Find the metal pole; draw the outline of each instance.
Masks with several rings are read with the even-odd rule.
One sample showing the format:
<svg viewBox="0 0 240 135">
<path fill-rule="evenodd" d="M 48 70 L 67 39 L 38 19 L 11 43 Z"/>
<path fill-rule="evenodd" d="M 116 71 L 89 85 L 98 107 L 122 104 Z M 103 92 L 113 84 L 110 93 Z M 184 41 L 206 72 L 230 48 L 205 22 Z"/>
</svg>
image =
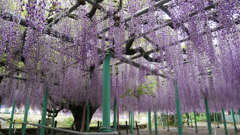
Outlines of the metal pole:
<svg viewBox="0 0 240 135">
<path fill-rule="evenodd" d="M 204 98 L 205 104 L 206 109 L 207 121 L 208 126 L 209 134 L 212 135 L 212 131 L 211 122 L 209 110 L 208 102 L 207 98 Z"/>
<path fill-rule="evenodd" d="M 90 115 L 90 101 L 88 102 L 87 111 L 87 117 L 86 128 L 86 132 L 89 132 L 89 128 L 90 118 L 89 119 Z"/>
<path fill-rule="evenodd" d="M 235 132 L 237 135 L 237 130 L 235 118 L 233 108 L 231 108 L 231 112 L 233 119 L 234 124 Z"/>
<path fill-rule="evenodd" d="M 29 102 L 27 99 L 25 109 L 24 122 L 27 122 L 28 112 L 29 106 Z M 23 124 L 22 129 L 22 135 L 25 135 L 26 129 L 26 124 Z"/>
<path fill-rule="evenodd" d="M 179 135 L 183 135 L 182 119 L 181 113 L 180 100 L 179 101 L 178 87 L 176 83 L 176 109 L 177 113 L 178 125 L 178 133 Z"/>
<path fill-rule="evenodd" d="M 13 116 L 14 118 L 15 105 L 16 100 L 14 99 L 13 105 L 12 108 L 11 117 L 10 122 L 8 135 L 11 135 L 12 126 Z"/>
<path fill-rule="evenodd" d="M 238 119 L 238 128 L 239 126 L 240 114 L 240 108 L 238 108 L 238 116 L 239 114 Z"/>
<path fill-rule="evenodd" d="M 125 121 L 126 125 L 126 133 L 128 133 L 128 130 L 127 121 Z"/>
<path fill-rule="evenodd" d="M 227 127 L 226 122 L 225 115 L 223 107 L 222 109 L 223 119 L 225 132 L 225 135 L 228 135 Z"/>
<path fill-rule="evenodd" d="M 108 132 L 112 131 L 110 129 L 110 63 L 111 55 L 107 53 L 106 52 L 103 64 L 103 91 L 102 95 L 103 97 L 102 101 L 103 100 L 102 104 L 103 108 L 102 110 L 103 114 L 102 113 L 103 119 L 103 128 L 105 128 L 101 131 L 104 132 Z"/>
<path fill-rule="evenodd" d="M 116 126 L 117 124 L 117 129 L 119 129 L 119 108 L 117 108 L 117 123 Z"/>
<path fill-rule="evenodd" d="M 114 100 L 114 119 L 113 126 L 114 124 L 114 129 L 117 130 L 117 111 L 116 98 Z"/>
<path fill-rule="evenodd" d="M 167 112 L 167 130 L 169 133 L 169 127 L 168 114 L 168 110 Z"/>
<path fill-rule="evenodd" d="M 55 106 L 53 106 L 53 110 L 52 123 L 52 127 L 54 127 L 54 123 L 55 113 Z M 51 130 L 51 135 L 54 135 L 54 130 Z"/>
<path fill-rule="evenodd" d="M 158 135 L 157 122 L 157 117 L 156 110 L 156 106 L 155 109 L 154 113 L 155 123 L 155 135 Z"/>
<path fill-rule="evenodd" d="M 132 120 L 133 130 L 135 128 L 134 119 L 134 112 L 133 110 L 132 115 L 133 119 Z"/>
<path fill-rule="evenodd" d="M 133 124 L 134 126 L 133 117 L 133 111 L 131 106 L 131 135 L 133 135 Z"/>
<path fill-rule="evenodd" d="M 216 113 L 217 126 L 217 128 L 221 128 L 219 126 L 218 113 Z"/>
<path fill-rule="evenodd" d="M 191 126 L 193 128 L 192 120 L 191 113 L 190 111 L 190 114 Z"/>
<path fill-rule="evenodd" d="M 165 129 L 165 117 L 163 112 L 162 116 L 163 120 L 163 129 Z"/>
<path fill-rule="evenodd" d="M 194 110 L 194 114 L 195 126 L 195 131 L 196 129 L 195 133 L 198 133 L 197 126 L 196 114 Z"/>
<path fill-rule="evenodd" d="M 148 122 L 150 133 L 151 134 L 152 134 L 151 123 L 151 111 L 149 109 L 148 114 Z"/>
<path fill-rule="evenodd" d="M 238 118 L 238 127 L 239 127 L 240 115 L 240 108 L 238 108 L 239 115 Z"/>
<path fill-rule="evenodd" d="M 45 92 L 43 104 L 42 115 L 41 125 L 44 126 L 45 126 L 46 120 L 46 115 L 47 107 L 48 93 L 48 89 L 47 87 Z M 40 135 L 45 135 L 45 130 L 46 129 L 42 128 L 40 130 Z"/>
</svg>

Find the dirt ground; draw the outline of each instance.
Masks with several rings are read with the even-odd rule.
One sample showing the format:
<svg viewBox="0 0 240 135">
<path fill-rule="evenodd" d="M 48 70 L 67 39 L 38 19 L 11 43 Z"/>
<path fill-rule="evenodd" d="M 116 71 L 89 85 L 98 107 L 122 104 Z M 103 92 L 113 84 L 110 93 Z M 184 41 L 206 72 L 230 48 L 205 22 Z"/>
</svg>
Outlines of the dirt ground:
<svg viewBox="0 0 240 135">
<path fill-rule="evenodd" d="M 197 125 L 198 133 L 195 133 L 195 128 L 193 124 L 193 128 L 185 126 L 183 128 L 183 134 L 186 135 L 209 135 L 208 126 L 207 128 L 207 123 L 203 122 L 198 122 Z M 159 127 L 161 128 L 158 128 L 158 135 L 178 135 L 178 131 L 176 127 L 169 127 L 169 133 L 166 126 L 164 130 L 163 127 Z M 213 122 L 212 124 L 212 131 L 213 135 L 220 135 L 225 135 L 225 132 L 223 123 L 219 124 L 220 128 L 217 128 L 217 124 L 216 127 L 216 134 L 215 133 L 215 126 Z M 150 135 L 155 135 L 155 130 L 153 127 L 152 132 L 152 134 L 150 134 L 150 133 L 149 129 L 142 129 L 139 131 L 140 135 Z M 233 124 L 229 123 L 228 125 L 227 123 L 228 135 L 236 135 L 235 132 Z M 125 135 L 127 134 L 126 131 L 122 130 L 121 133 L 121 135 Z M 135 129 L 133 133 L 134 135 L 138 135 L 138 133 L 136 129 Z M 237 128 L 240 129 L 239 125 L 237 125 Z M 239 135 L 240 135 L 240 133 L 238 133 Z M 129 132 L 128 134 L 130 134 Z"/>
<path fill-rule="evenodd" d="M 195 133 L 195 128 L 193 123 L 193 128 L 185 126 L 183 128 L 183 134 L 186 135 L 207 135 L 209 134 L 208 131 L 207 123 L 205 122 L 199 122 L 197 123 L 198 133 Z M 158 127 L 158 135 L 178 135 L 178 132 L 177 127 L 169 127 L 169 133 L 167 130 L 167 125 L 164 130 L 163 127 Z M 212 131 L 213 135 L 220 135 L 225 135 L 224 127 L 223 123 L 220 123 L 220 129 L 219 127 L 218 129 L 216 124 L 212 123 Z M 150 132 L 147 128 L 145 129 L 140 129 L 139 131 L 140 135 L 155 135 L 155 130 L 156 129 L 152 128 L 152 134 L 150 134 Z M 228 131 L 228 135 L 236 135 L 235 132 L 234 128 L 233 123 L 228 123 L 227 126 Z M 41 119 L 41 116 L 39 115 L 29 115 L 28 118 L 33 120 L 33 119 L 37 120 Z M 59 116 L 58 115 L 57 120 L 60 120 L 68 117 L 70 116 Z M 10 117 L 10 114 L 0 114 L 0 117 Z M 127 135 L 126 130 L 120 130 L 121 134 L 122 135 Z M 136 129 L 134 129 L 133 133 L 134 135 L 138 135 L 138 133 Z M 14 115 L 14 117 L 23 118 L 23 115 Z M 237 128 L 239 131 L 240 127 L 239 124 L 237 122 Z M 237 132 L 239 132 L 238 134 L 240 135 L 240 131 Z M 128 133 L 128 135 L 132 134 L 130 133 Z M 216 134 L 215 133 L 215 128 L 216 130 Z M 56 135 L 60 135 L 62 134 L 58 134 Z M 216 128 L 214 127 L 216 126 Z M 66 135 L 65 133 L 64 135 Z"/>
</svg>

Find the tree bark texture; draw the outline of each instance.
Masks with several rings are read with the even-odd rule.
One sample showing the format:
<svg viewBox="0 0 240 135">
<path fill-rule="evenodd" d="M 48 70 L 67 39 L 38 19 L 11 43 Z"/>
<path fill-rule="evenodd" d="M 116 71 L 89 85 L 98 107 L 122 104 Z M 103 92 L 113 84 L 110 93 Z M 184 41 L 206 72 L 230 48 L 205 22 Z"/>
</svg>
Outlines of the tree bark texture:
<svg viewBox="0 0 240 135">
<path fill-rule="evenodd" d="M 81 130 L 82 123 L 82 119 L 84 108 L 85 105 L 79 105 L 77 106 L 73 105 L 69 105 L 69 109 L 71 112 L 73 116 L 74 120 L 74 121 L 71 127 L 73 131 L 74 130 L 79 131 Z M 90 106 L 90 117 L 89 121 L 90 119 L 89 124 L 91 121 L 92 117 L 95 112 L 99 107 L 100 106 Z M 87 109 L 85 109 L 85 114 L 84 131 L 86 131 L 87 114 Z"/>
</svg>

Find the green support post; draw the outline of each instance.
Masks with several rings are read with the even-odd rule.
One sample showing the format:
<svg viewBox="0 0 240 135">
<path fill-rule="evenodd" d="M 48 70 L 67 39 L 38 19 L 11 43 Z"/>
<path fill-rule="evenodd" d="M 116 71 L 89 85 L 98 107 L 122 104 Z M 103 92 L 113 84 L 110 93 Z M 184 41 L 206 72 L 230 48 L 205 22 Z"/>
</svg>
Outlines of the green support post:
<svg viewBox="0 0 240 135">
<path fill-rule="evenodd" d="M 191 113 L 190 111 L 190 114 L 191 126 L 193 128 L 192 120 Z"/>
<path fill-rule="evenodd" d="M 200 112 L 200 121 L 202 121 L 202 116 Z"/>
<path fill-rule="evenodd" d="M 168 111 L 166 111 L 167 115 L 167 130 L 169 133 L 169 124 L 168 115 Z"/>
<path fill-rule="evenodd" d="M 178 125 L 178 133 L 179 135 L 183 135 L 182 119 L 181 113 L 180 100 L 179 101 L 178 87 L 176 83 L 176 109 L 177 113 Z"/>
<path fill-rule="evenodd" d="M 228 134 L 226 122 L 225 115 L 223 107 L 222 109 L 223 121 L 224 123 L 225 135 L 229 135 Z"/>
<path fill-rule="evenodd" d="M 239 116 L 238 122 L 238 126 L 239 126 L 240 116 L 240 108 L 238 108 Z"/>
<path fill-rule="evenodd" d="M 47 87 L 45 92 L 43 104 L 42 115 L 41 125 L 44 126 L 45 126 L 46 122 L 46 115 L 47 107 L 48 93 L 48 89 Z M 45 130 L 46 129 L 42 128 L 40 130 L 40 135 L 45 135 Z"/>
<path fill-rule="evenodd" d="M 216 116 L 214 112 L 213 114 L 214 116 L 214 122 L 216 122 L 216 117 L 215 119 Z"/>
<path fill-rule="evenodd" d="M 195 131 L 196 129 L 195 133 L 198 133 L 197 126 L 196 114 L 194 110 L 194 114 L 195 126 Z"/>
<path fill-rule="evenodd" d="M 239 127 L 240 115 L 240 108 L 238 108 L 239 117 L 238 121 L 238 125 Z"/>
<path fill-rule="evenodd" d="M 207 121 L 209 133 L 209 135 L 212 135 L 212 131 L 211 122 L 209 110 L 208 102 L 207 98 L 204 99 L 205 103 L 206 111 L 207 117 Z"/>
<path fill-rule="evenodd" d="M 102 102 L 103 100 L 102 104 L 103 108 L 102 111 L 103 121 L 102 119 L 103 124 L 103 128 L 105 128 L 101 131 L 104 132 L 111 132 L 110 125 L 110 63 L 111 55 L 107 53 L 106 55 L 105 53 L 105 56 L 103 64 L 103 90 L 102 97 L 103 95 Z"/>
<path fill-rule="evenodd" d="M 217 128 L 221 128 L 219 126 L 218 113 L 216 113 L 217 126 Z"/>
<path fill-rule="evenodd" d="M 10 122 L 8 135 L 11 135 L 12 125 L 14 115 L 15 107 L 15 103 L 16 101 L 15 98 L 13 104 L 12 109 Z"/>
<path fill-rule="evenodd" d="M 132 122 L 133 128 L 135 128 L 134 123 L 134 110 L 132 113 L 132 118 L 133 116 Z"/>
<path fill-rule="evenodd" d="M 133 124 L 134 126 L 133 117 L 133 111 L 131 106 L 131 135 L 133 135 Z"/>
<path fill-rule="evenodd" d="M 117 130 L 117 111 L 116 98 L 114 100 L 114 108 L 113 106 L 114 110 L 114 119 L 113 126 L 114 124 L 114 129 Z"/>
<path fill-rule="evenodd" d="M 151 134 L 152 134 L 151 121 L 151 111 L 149 109 L 148 114 L 148 122 L 150 133 Z"/>
<path fill-rule="evenodd" d="M 52 125 L 50 126 L 54 127 L 54 123 L 55 115 L 55 106 L 53 106 L 53 112 L 52 121 Z M 51 130 L 51 135 L 54 135 L 54 130 Z"/>
<path fill-rule="evenodd" d="M 155 124 L 155 135 L 158 135 L 157 122 L 157 118 L 156 107 L 154 112 Z"/>
<path fill-rule="evenodd" d="M 163 129 L 165 129 L 165 117 L 163 112 L 162 116 L 163 124 Z"/>
<path fill-rule="evenodd" d="M 235 118 L 233 108 L 231 108 L 231 112 L 233 119 L 234 124 L 235 132 L 237 135 L 237 130 Z"/>
<path fill-rule="evenodd" d="M 27 122 L 28 112 L 29 106 L 29 102 L 27 99 L 25 109 L 24 119 L 24 122 Z M 23 124 L 22 135 L 25 135 L 26 129 L 26 124 Z"/>
<path fill-rule="evenodd" d="M 90 102 L 89 100 L 87 107 L 87 115 L 86 128 L 86 132 L 89 132 L 89 128 L 90 118 Z"/>
</svg>

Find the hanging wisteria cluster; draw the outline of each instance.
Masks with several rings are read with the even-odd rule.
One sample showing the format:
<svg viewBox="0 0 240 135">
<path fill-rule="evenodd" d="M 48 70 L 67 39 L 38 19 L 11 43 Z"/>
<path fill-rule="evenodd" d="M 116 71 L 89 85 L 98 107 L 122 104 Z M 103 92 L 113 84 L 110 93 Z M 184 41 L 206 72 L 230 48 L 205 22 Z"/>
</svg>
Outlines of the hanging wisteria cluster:
<svg viewBox="0 0 240 135">
<path fill-rule="evenodd" d="M 239 37 L 240 9 L 238 0 L 197 0 L 191 1 L 187 0 L 129 0 L 109 1 L 95 1 L 100 4 L 93 6 L 87 2 L 92 0 L 71 0 L 67 1 L 53 0 L 48 1 L 42 0 L 5 0 L 0 3 L 0 71 L 1 75 L 0 82 L 0 95 L 4 104 L 10 106 L 15 98 L 19 106 L 25 103 L 28 98 L 31 106 L 41 107 L 44 91 L 48 88 L 50 101 L 58 103 L 73 103 L 77 105 L 89 102 L 96 106 L 101 106 L 102 98 L 102 66 L 104 54 L 109 52 L 112 56 L 111 63 L 111 105 L 116 97 L 118 107 L 123 111 L 129 111 L 131 107 L 135 110 L 144 112 L 156 108 L 161 111 L 175 112 L 175 86 L 178 85 L 182 113 L 192 111 L 203 112 L 205 108 L 203 99 L 208 98 L 210 111 L 215 112 L 224 108 L 228 110 L 232 107 L 236 110 L 240 105 L 240 41 Z M 148 8 L 144 14 L 142 10 Z"/>
</svg>

